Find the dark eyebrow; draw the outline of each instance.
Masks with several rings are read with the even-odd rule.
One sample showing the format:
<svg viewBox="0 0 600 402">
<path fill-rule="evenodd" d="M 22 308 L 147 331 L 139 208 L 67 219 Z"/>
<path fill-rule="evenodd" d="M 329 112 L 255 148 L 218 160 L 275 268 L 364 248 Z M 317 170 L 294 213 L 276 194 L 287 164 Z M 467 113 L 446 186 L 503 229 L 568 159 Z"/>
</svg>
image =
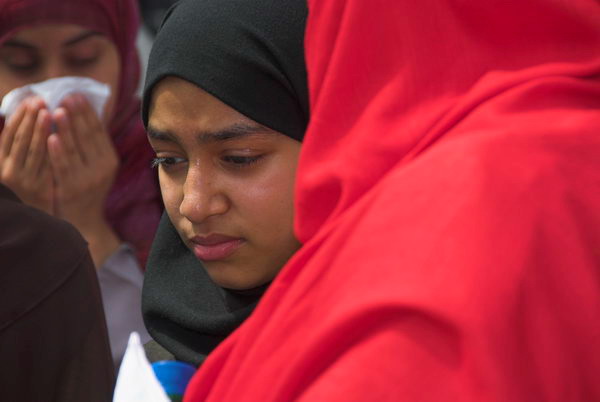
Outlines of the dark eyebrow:
<svg viewBox="0 0 600 402">
<path fill-rule="evenodd" d="M 103 35 L 99 33 L 94 31 L 86 31 L 62 43 L 62 46 L 71 46 L 79 43 L 91 37 Z M 16 39 L 10 39 L 5 42 L 2 46 L 21 48 L 36 51 L 37 47 L 26 42 Z"/>
<path fill-rule="evenodd" d="M 197 134 L 197 138 L 198 142 L 203 143 L 225 141 L 237 139 L 244 137 L 269 135 L 273 133 L 272 130 L 260 125 L 256 124 L 237 123 L 224 129 L 212 132 L 202 132 Z"/>
<path fill-rule="evenodd" d="M 102 34 L 98 32 L 94 31 L 86 31 L 62 43 L 63 46 L 71 46 L 81 42 L 91 37 L 97 36 L 101 36 Z"/>
<path fill-rule="evenodd" d="M 5 42 L 2 46 L 10 47 L 27 49 L 28 50 L 37 51 L 37 48 L 34 46 L 25 42 L 13 39 L 10 39 Z"/>
<path fill-rule="evenodd" d="M 245 124 L 238 123 L 217 131 L 206 132 L 206 131 L 197 133 L 196 138 L 199 143 L 219 142 L 232 140 L 252 136 L 269 136 L 274 134 L 273 130 L 257 124 Z M 148 125 L 147 134 L 150 139 L 161 141 L 178 142 L 176 135 L 168 131 L 159 130 L 151 126 Z"/>
<path fill-rule="evenodd" d="M 146 131 L 149 138 L 150 139 L 158 140 L 159 141 L 178 142 L 175 136 L 170 133 L 171 132 L 159 130 L 149 125 Z"/>
</svg>

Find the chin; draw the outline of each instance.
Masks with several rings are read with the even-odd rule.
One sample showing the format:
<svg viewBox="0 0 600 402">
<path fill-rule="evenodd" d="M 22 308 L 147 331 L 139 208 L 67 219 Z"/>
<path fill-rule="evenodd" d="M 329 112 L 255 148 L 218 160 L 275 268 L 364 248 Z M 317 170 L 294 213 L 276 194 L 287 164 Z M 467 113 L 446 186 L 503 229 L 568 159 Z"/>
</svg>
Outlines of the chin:
<svg viewBox="0 0 600 402">
<path fill-rule="evenodd" d="M 214 266 L 210 267 L 205 263 L 205 268 L 214 283 L 223 288 L 238 291 L 243 291 L 258 288 L 271 281 L 267 278 L 260 278 L 244 277 L 243 274 L 237 273 L 230 273 L 225 275 L 226 268 L 222 267 L 216 267 Z"/>
<path fill-rule="evenodd" d="M 253 287 L 253 281 L 245 280 L 239 273 L 233 272 L 234 270 L 229 267 L 224 266 L 225 264 L 214 262 L 202 262 L 205 269 L 211 279 L 217 286 L 228 289 L 237 290 L 245 290 Z"/>
<path fill-rule="evenodd" d="M 223 280 L 213 279 L 213 281 L 219 286 L 226 289 L 237 291 L 242 291 L 251 290 L 260 287 L 269 281 L 260 282 L 262 281 L 251 281 L 229 280 Z"/>
</svg>

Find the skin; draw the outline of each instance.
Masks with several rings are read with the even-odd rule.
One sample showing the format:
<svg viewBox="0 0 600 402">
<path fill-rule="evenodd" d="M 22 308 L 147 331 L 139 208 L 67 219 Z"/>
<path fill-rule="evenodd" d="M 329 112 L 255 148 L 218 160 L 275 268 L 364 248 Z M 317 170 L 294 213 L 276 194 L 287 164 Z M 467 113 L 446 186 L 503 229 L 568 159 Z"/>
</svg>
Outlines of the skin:
<svg viewBox="0 0 600 402">
<path fill-rule="evenodd" d="M 282 134 L 265 127 L 246 117 L 193 84 L 179 78 L 169 77 L 159 82 L 153 91 L 149 114 L 148 138 L 156 153 L 160 185 L 166 211 L 184 243 L 193 251 L 194 247 L 190 238 L 218 234 L 243 239 L 242 245 L 232 254 L 220 260 L 202 262 L 210 276 L 221 287 L 232 289 L 251 289 L 271 281 L 290 257 L 300 246 L 293 233 L 293 190 L 300 143 Z"/>
<path fill-rule="evenodd" d="M 59 109 L 50 114 L 40 98 L 29 98 L 23 101 L 16 113 L 7 121 L 0 137 L 0 181 L 13 190 L 25 203 L 68 221 L 77 227 L 89 244 L 94 263 L 99 267 L 118 248 L 120 241 L 104 217 L 104 204 L 118 169 L 118 158 L 107 129 L 108 123 L 111 119 L 119 85 L 120 61 L 117 48 L 110 40 L 83 27 L 65 24 L 46 24 L 18 31 L 0 47 L 0 97 L 20 86 L 63 76 L 84 76 L 108 84 L 111 88 L 111 96 L 108 101 L 101 121 L 82 95 L 73 95 L 65 99 Z M 53 121 L 56 131 L 52 132 Z"/>
</svg>

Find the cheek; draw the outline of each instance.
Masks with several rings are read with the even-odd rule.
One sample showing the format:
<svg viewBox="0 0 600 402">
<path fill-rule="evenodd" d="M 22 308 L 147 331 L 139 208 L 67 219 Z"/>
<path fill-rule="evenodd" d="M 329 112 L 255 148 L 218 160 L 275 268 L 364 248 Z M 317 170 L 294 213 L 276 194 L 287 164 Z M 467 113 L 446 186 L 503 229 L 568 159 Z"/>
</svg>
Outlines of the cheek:
<svg viewBox="0 0 600 402">
<path fill-rule="evenodd" d="M 105 80 L 101 81 L 108 84 L 111 88 L 111 93 L 104 110 L 104 122 L 107 127 L 115 114 L 115 110 L 116 104 L 119 94 L 119 69 L 117 69 L 112 76 L 107 76 Z"/>
<path fill-rule="evenodd" d="M 90 72 L 89 77 L 109 85 L 111 93 L 104 110 L 103 122 L 108 126 L 114 116 L 115 112 L 116 103 L 119 96 L 120 78 L 120 60 L 116 51 L 108 53 L 96 67 L 93 72 Z"/>
<path fill-rule="evenodd" d="M 27 79 L 16 75 L 7 69 L 0 63 L 0 100 L 9 92 L 14 89 L 18 88 L 31 83 L 32 81 L 31 79 Z"/>
<path fill-rule="evenodd" d="M 259 236 L 269 243 L 293 233 L 293 214 L 294 176 L 293 171 L 279 171 L 263 179 L 244 188 L 245 191 L 240 191 L 240 200 L 243 204 L 244 214 L 251 220 L 254 227 L 262 229 L 255 231 L 255 235 Z"/>
<path fill-rule="evenodd" d="M 116 100 L 115 93 L 112 88 L 113 88 L 111 85 L 111 94 L 104 108 L 104 112 L 102 120 L 105 126 L 109 127 L 112 120 L 114 116 L 115 110 L 115 106 Z"/>
<path fill-rule="evenodd" d="M 177 222 L 181 219 L 179 212 L 179 208 L 183 197 L 183 186 L 179 183 L 163 173 L 159 167 L 159 183 L 165 209 L 172 222 L 177 226 Z"/>
</svg>

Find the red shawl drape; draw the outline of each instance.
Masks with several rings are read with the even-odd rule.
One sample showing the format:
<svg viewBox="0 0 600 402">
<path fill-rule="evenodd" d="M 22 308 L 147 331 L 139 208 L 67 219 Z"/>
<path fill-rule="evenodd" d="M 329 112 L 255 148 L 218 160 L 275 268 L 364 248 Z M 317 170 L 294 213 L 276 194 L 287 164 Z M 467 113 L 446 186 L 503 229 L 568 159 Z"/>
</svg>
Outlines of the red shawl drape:
<svg viewBox="0 0 600 402">
<path fill-rule="evenodd" d="M 253 314 L 201 367 L 188 389 L 185 400 L 242 401 L 600 401 L 600 167 L 600 3 L 595 0 L 549 0 L 493 1 L 435 0 L 407 1 L 311 0 L 306 43 L 311 95 L 312 119 L 303 147 L 297 182 L 297 234 L 305 245 L 280 273 Z"/>
</svg>

